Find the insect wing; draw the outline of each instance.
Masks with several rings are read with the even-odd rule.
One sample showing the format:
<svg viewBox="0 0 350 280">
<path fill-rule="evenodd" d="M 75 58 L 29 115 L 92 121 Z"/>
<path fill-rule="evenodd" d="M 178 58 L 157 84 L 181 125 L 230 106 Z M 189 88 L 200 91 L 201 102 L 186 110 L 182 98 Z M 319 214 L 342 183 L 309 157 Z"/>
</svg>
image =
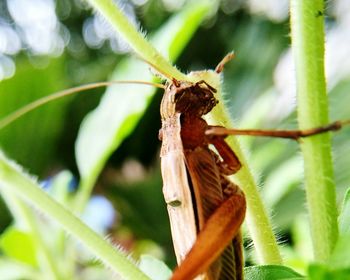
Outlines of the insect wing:
<svg viewBox="0 0 350 280">
<path fill-rule="evenodd" d="M 163 192 L 166 203 L 169 216 L 174 247 L 178 263 L 181 263 L 195 242 L 197 233 L 191 195 L 191 190 L 188 181 L 185 161 L 180 134 L 180 119 L 178 115 L 167 123 L 163 123 L 162 132 L 161 165 L 163 184 Z"/>
</svg>

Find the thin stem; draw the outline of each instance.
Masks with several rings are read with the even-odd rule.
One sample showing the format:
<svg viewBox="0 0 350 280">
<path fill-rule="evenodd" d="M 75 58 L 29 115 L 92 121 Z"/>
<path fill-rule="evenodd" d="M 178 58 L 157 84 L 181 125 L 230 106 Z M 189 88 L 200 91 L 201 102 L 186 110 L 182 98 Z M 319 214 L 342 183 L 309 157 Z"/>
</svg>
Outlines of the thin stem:
<svg viewBox="0 0 350 280">
<path fill-rule="evenodd" d="M 15 218 L 16 222 L 21 221 L 30 233 L 33 241 L 36 246 L 38 252 L 37 261 L 47 279 L 54 280 L 63 279 L 60 275 L 59 270 L 54 259 L 52 255 L 47 248 L 41 233 L 39 227 L 38 223 L 31 209 L 21 200 L 19 198 L 8 192 L 1 192 L 1 196 L 3 197 L 6 202 L 8 207 Z"/>
<path fill-rule="evenodd" d="M 113 0 L 87 0 L 97 11 L 101 13 L 123 38 L 127 42 L 129 43 L 140 58 L 144 60 L 166 77 L 170 80 L 173 78 L 180 80 L 185 80 L 186 76 L 178 70 L 161 55 L 144 37 L 141 32 L 138 31 L 130 22 Z"/>
<path fill-rule="evenodd" d="M 328 123 L 328 115 L 326 87 L 324 64 L 324 0 L 318 0 L 310 1 L 290 0 L 291 12 L 292 47 L 296 66 L 297 81 L 298 113 L 299 129 L 306 129 L 321 126 Z M 329 134 L 323 134 L 308 139 L 304 139 L 301 148 L 304 156 L 305 182 L 308 209 L 310 218 L 311 232 L 313 243 L 314 256 L 316 261 L 325 262 L 328 260 L 338 236 L 336 197 L 335 187 L 333 177 L 333 170 L 331 154 L 331 146 Z"/>
<path fill-rule="evenodd" d="M 233 137 L 228 137 L 226 141 L 235 152 L 240 160 L 242 165 L 241 170 L 236 175 L 232 176 L 232 179 L 237 182 L 244 192 L 246 199 L 247 206 L 246 221 L 256 252 L 258 261 L 261 264 L 282 264 L 282 258 L 279 251 L 276 238 L 275 237 L 267 210 L 263 202 L 255 179 L 247 160 L 237 139 Z M 225 123 L 231 127 L 231 122 L 225 109 L 223 106 L 218 108 L 214 117 L 218 123 Z"/>
<path fill-rule="evenodd" d="M 72 214 L 65 207 L 61 205 L 40 189 L 38 185 L 21 171 L 18 167 L 8 161 L 3 154 L 0 153 L 0 178 L 2 191 L 12 193 L 33 205 L 62 226 L 65 230 L 76 238 L 88 248 L 89 248 L 94 255 L 124 279 L 133 279 L 148 280 L 149 278 L 143 273 L 126 257 L 124 253 L 117 249 L 87 226 L 78 218 Z"/>
</svg>

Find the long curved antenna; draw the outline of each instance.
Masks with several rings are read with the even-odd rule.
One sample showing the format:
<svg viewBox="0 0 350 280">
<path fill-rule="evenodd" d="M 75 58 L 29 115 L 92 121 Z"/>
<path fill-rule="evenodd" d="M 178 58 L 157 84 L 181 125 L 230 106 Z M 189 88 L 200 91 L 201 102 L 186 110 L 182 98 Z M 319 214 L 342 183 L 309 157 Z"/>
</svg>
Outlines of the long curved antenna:
<svg viewBox="0 0 350 280">
<path fill-rule="evenodd" d="M 2 129 L 17 119 L 29 112 L 45 104 L 57 99 L 79 92 L 100 87 L 103 87 L 115 84 L 139 84 L 152 86 L 160 88 L 165 90 L 165 86 L 162 84 L 155 83 L 143 81 L 132 81 L 124 80 L 126 81 L 121 81 L 99 82 L 75 87 L 65 90 L 46 96 L 24 106 L 17 110 L 0 120 L 0 130 Z"/>
<path fill-rule="evenodd" d="M 225 137 L 229 135 L 237 135 L 256 136 L 267 137 L 286 138 L 295 140 L 299 140 L 301 138 L 309 137 L 315 135 L 331 131 L 335 131 L 340 130 L 343 126 L 350 125 L 350 120 L 344 120 L 342 121 L 336 121 L 327 125 L 304 130 L 266 130 L 260 129 L 262 130 L 256 129 L 227 129 L 223 127 L 217 126 L 210 126 L 206 132 L 206 135 L 211 136 L 220 136 Z"/>
</svg>

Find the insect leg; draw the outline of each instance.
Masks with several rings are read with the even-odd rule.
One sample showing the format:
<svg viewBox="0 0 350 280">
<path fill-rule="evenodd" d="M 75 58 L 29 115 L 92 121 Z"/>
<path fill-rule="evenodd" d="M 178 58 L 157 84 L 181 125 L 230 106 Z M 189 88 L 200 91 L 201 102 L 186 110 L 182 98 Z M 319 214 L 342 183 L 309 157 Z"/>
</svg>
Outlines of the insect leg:
<svg viewBox="0 0 350 280">
<path fill-rule="evenodd" d="M 214 145 L 214 146 L 218 152 L 222 159 L 222 161 L 218 160 L 217 161 L 221 173 L 226 175 L 230 175 L 234 174 L 241 168 L 241 164 L 237 156 L 236 155 L 225 141 L 223 136 L 209 136 L 208 138 L 208 142 Z"/>
<path fill-rule="evenodd" d="M 226 247 L 237 234 L 245 216 L 246 205 L 244 197 L 240 192 L 236 193 L 232 193 L 216 210 L 208 219 L 202 231 L 198 234 L 197 239 L 194 245 L 187 255 L 185 260 L 178 269 L 176 269 L 171 279 L 175 280 L 192 279 L 198 275 L 206 271 L 211 264 L 218 258 Z"/>
</svg>

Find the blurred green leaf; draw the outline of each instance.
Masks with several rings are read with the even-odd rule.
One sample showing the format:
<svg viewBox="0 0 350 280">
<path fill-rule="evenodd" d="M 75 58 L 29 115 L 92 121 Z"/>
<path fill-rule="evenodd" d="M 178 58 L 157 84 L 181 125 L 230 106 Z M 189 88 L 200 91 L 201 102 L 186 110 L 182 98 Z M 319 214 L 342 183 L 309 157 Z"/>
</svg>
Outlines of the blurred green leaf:
<svg viewBox="0 0 350 280">
<path fill-rule="evenodd" d="M 156 173 L 151 175 L 148 179 L 137 184 L 129 184 L 123 187 L 118 186 L 114 186 L 108 189 L 107 196 L 113 201 L 123 218 L 123 225 L 127 226 L 132 229 L 133 233 L 138 237 L 142 236 L 144 238 L 151 239 L 162 245 L 172 245 L 170 244 L 165 244 L 170 233 L 170 226 L 168 221 L 168 217 L 160 186 L 162 185 L 161 178 L 158 169 Z"/>
<path fill-rule="evenodd" d="M 339 237 L 329 261 L 329 267 L 333 269 L 340 269 L 349 268 L 350 270 L 350 233 L 346 233 L 339 236 Z"/>
<path fill-rule="evenodd" d="M 142 255 L 140 259 L 139 268 L 148 276 L 153 280 L 165 280 L 169 279 L 172 274 L 172 272 L 164 263 L 157 259 L 149 255 Z"/>
<path fill-rule="evenodd" d="M 339 227 L 340 235 L 345 234 L 350 234 L 350 187 L 346 192 L 339 217 Z"/>
<path fill-rule="evenodd" d="M 295 156 L 284 162 L 272 172 L 271 173 L 265 183 L 265 186 L 263 192 L 264 197 L 269 206 L 273 207 L 277 203 L 285 196 L 293 190 L 297 186 L 301 179 L 303 169 L 301 157 Z"/>
<path fill-rule="evenodd" d="M 35 174 L 42 174 L 50 163 L 54 162 L 55 145 L 63 127 L 63 120 L 62 116 L 65 110 L 69 97 L 46 105 L 22 117 L 0 131 L 0 145 L 6 153 Z M 67 85 L 64 74 L 64 56 L 58 59 L 50 59 L 47 67 L 43 69 L 35 68 L 28 60 L 22 59 L 18 59 L 18 68 L 14 77 L 8 80 L 1 81 L 0 86 L 0 118 L 33 101 L 66 87 Z"/>
<path fill-rule="evenodd" d="M 293 270 L 289 268 L 284 266 L 274 265 L 266 265 L 262 266 L 254 266 L 246 267 L 244 270 L 245 279 L 248 280 L 270 280 L 291 279 L 304 279 L 302 276 Z"/>
<path fill-rule="evenodd" d="M 28 233 L 22 231 L 12 226 L 7 229 L 1 236 L 0 241 L 0 247 L 4 254 L 18 261 L 35 266 L 37 265 L 36 258 L 36 249 L 33 241 L 31 237 Z"/>
<path fill-rule="evenodd" d="M 350 268 L 346 269 L 334 270 L 330 270 L 327 266 L 316 264 L 314 264 L 309 266 L 308 273 L 308 279 L 313 280 L 346 280 L 350 279 Z"/>
</svg>

